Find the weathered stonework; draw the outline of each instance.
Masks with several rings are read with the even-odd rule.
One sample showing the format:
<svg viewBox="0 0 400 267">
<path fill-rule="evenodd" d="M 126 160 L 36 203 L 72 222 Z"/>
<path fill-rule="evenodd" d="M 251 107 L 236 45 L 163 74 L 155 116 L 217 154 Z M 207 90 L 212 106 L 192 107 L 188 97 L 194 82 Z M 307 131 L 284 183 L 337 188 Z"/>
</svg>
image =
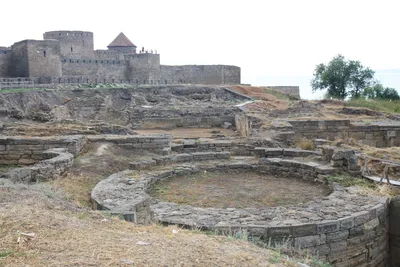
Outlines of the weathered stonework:
<svg viewBox="0 0 400 267">
<path fill-rule="evenodd" d="M 169 154 L 170 151 L 171 135 L 165 134 L 156 134 L 152 135 L 127 135 L 123 136 L 119 135 L 104 135 L 88 136 L 88 141 L 92 143 L 101 142 L 108 143 L 112 143 L 124 148 L 132 150 L 146 150 L 158 153 L 164 154 Z"/>
<path fill-rule="evenodd" d="M 2 175 L 2 177 L 16 183 L 34 183 L 41 182 L 58 178 L 63 176 L 72 167 L 73 163 L 74 155 L 70 153 L 64 148 L 52 148 L 54 149 L 49 149 L 43 152 L 43 160 L 33 165 L 21 168 L 16 168 Z"/>
<path fill-rule="evenodd" d="M 30 77 L 34 83 L 44 84 L 61 83 L 122 83 L 147 84 L 241 84 L 240 68 L 236 66 L 220 65 L 198 65 L 170 66 L 160 65 L 160 55 L 155 51 L 144 50 L 136 51 L 136 46 L 129 41 L 122 33 L 112 42 L 119 46 L 110 45 L 107 50 L 94 50 L 93 32 L 80 31 L 54 31 L 43 33 L 44 40 L 26 40 L 16 43 L 10 48 L 1 48 L 0 54 L 6 54 L 0 56 L 0 78 Z M 125 43 L 117 42 L 121 34 L 124 36 Z"/>
<path fill-rule="evenodd" d="M 23 165 L 36 163 L 46 158 L 44 151 L 53 148 L 64 148 L 73 155 L 78 155 L 86 142 L 86 137 L 82 136 L 72 136 L 46 137 L 0 137 L 0 164 L 15 164 L 13 165 L 21 164 Z"/>
<path fill-rule="evenodd" d="M 251 171 L 259 171 L 271 174 L 277 173 L 281 176 L 294 177 L 298 175 L 304 179 L 314 180 L 317 176 L 332 172 L 331 166 L 326 168 L 317 164 L 306 163 L 290 160 L 272 158 L 260 160 L 260 165 L 240 164 L 227 164 L 205 165 L 199 168 L 191 165 L 185 165 L 149 174 L 133 175 L 131 171 L 125 171 L 111 176 L 98 184 L 92 192 L 92 198 L 97 209 L 104 209 L 116 214 L 122 214 L 126 219 L 138 223 L 149 223 L 155 220 L 160 222 L 217 231 L 221 233 L 228 233 L 245 232 L 250 235 L 258 237 L 266 241 L 277 242 L 284 240 L 294 247 L 308 249 L 321 259 L 332 263 L 336 266 L 385 266 L 387 260 L 388 242 L 388 198 L 362 195 L 357 187 L 344 188 L 334 184 L 332 193 L 323 199 L 316 199 L 306 204 L 275 207 L 260 209 L 229 209 L 201 208 L 165 202 L 155 203 L 146 192 L 148 187 L 159 180 L 166 179 L 175 175 L 183 175 L 204 170 L 208 171 L 239 168 Z M 300 175 L 299 169 L 308 170 Z"/>
<path fill-rule="evenodd" d="M 363 125 L 351 123 L 349 120 L 311 120 L 303 121 L 290 121 L 290 124 L 294 127 L 292 128 L 293 134 L 288 138 L 295 139 L 300 139 L 304 138 L 311 139 L 326 139 L 330 140 L 352 138 L 361 144 L 378 147 L 383 147 L 400 146 L 400 125 L 397 124 L 393 125 Z"/>
</svg>

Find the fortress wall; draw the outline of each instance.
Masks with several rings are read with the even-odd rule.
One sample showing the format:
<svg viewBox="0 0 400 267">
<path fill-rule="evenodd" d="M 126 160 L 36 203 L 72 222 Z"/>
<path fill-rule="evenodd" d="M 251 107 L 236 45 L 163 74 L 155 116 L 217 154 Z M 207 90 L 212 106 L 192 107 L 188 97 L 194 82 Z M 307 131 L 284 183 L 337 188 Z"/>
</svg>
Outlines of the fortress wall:
<svg viewBox="0 0 400 267">
<path fill-rule="evenodd" d="M 11 56 L 11 51 L 9 50 L 1 50 L 0 48 L 0 78 L 1 78 L 9 77 L 8 69 Z"/>
<path fill-rule="evenodd" d="M 160 79 L 160 54 L 155 54 L 146 53 L 144 54 L 127 55 L 126 58 L 128 61 L 128 65 L 126 74 L 129 80 L 138 80 L 138 83 L 149 84 L 158 84 Z"/>
<path fill-rule="evenodd" d="M 67 82 L 69 76 L 79 76 L 89 80 L 89 82 L 104 82 L 104 80 L 109 81 L 115 80 L 115 82 L 122 80 L 126 80 L 125 75 L 126 68 L 125 61 L 115 60 L 108 60 L 76 59 L 64 59 L 62 62 L 63 82 Z M 84 79 L 82 82 L 86 82 Z"/>
<path fill-rule="evenodd" d="M 161 65 L 161 82 L 169 84 L 172 83 L 186 83 L 209 84 L 240 84 L 240 68 L 235 66 L 217 65 L 195 65 L 173 66 Z"/>
<path fill-rule="evenodd" d="M 29 77 L 29 67 L 27 55 L 28 51 L 27 41 L 22 41 L 14 44 L 11 49 L 12 49 L 10 65 L 9 66 L 9 75 L 12 77 Z"/>
<path fill-rule="evenodd" d="M 92 32 L 76 31 L 52 31 L 44 33 L 43 38 L 46 40 L 50 39 L 57 40 L 60 42 L 61 49 L 61 53 L 62 57 L 67 58 L 94 58 L 94 47 L 93 34 Z"/>
<path fill-rule="evenodd" d="M 58 41 L 54 40 L 37 41 L 35 40 L 28 40 L 27 43 L 28 47 L 27 50 L 29 77 L 61 77 L 62 75 L 60 46 Z"/>
<path fill-rule="evenodd" d="M 126 54 L 115 51 L 105 50 L 95 50 L 94 53 L 95 59 L 102 60 L 124 60 L 124 57 L 125 55 Z"/>
</svg>

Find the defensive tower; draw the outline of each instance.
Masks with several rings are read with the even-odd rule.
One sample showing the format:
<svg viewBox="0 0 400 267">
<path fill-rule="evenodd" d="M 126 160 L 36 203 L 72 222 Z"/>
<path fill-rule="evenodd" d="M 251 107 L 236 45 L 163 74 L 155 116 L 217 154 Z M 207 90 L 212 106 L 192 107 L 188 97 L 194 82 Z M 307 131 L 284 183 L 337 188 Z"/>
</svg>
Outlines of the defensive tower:
<svg viewBox="0 0 400 267">
<path fill-rule="evenodd" d="M 90 59 L 94 58 L 94 38 L 92 32 L 80 31 L 51 31 L 49 32 L 45 32 L 43 36 L 45 40 L 50 39 L 58 40 L 60 42 L 61 54 L 63 58 L 73 59 L 82 58 L 86 58 Z"/>
</svg>

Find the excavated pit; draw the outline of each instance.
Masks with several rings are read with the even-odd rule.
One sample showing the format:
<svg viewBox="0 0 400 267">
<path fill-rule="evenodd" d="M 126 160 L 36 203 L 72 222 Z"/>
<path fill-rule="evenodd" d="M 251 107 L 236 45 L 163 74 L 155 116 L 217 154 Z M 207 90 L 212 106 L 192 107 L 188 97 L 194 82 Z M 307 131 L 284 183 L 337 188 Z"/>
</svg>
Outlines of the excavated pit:
<svg viewBox="0 0 400 267">
<path fill-rule="evenodd" d="M 200 171 L 194 174 L 176 176 L 165 180 L 161 180 L 151 186 L 148 191 L 150 195 L 159 201 L 172 202 L 180 204 L 206 208 L 255 208 L 274 207 L 284 205 L 294 205 L 308 202 L 315 198 L 321 198 L 329 195 L 332 191 L 330 187 L 325 184 L 319 183 L 315 183 L 296 178 L 284 178 L 256 172 L 252 172 L 240 170 L 225 170 L 223 171 Z"/>
</svg>

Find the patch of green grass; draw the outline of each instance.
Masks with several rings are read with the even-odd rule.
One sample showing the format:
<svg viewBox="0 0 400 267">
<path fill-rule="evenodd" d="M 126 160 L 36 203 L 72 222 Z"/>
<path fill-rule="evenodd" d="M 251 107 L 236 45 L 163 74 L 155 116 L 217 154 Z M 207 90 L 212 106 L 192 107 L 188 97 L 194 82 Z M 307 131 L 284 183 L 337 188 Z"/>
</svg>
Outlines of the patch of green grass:
<svg viewBox="0 0 400 267">
<path fill-rule="evenodd" d="M 15 253 L 14 250 L 0 250 L 0 258 L 5 258 Z"/>
<path fill-rule="evenodd" d="M 347 101 L 343 104 L 346 106 L 353 107 L 359 107 L 368 108 L 373 110 L 391 113 L 400 113 L 400 101 L 376 100 L 364 99 L 352 99 Z"/>
<path fill-rule="evenodd" d="M 21 92 L 38 91 L 42 91 L 49 90 L 49 88 L 9 88 L 5 89 L 2 89 L 0 92 L 3 93 L 16 93 Z"/>
<path fill-rule="evenodd" d="M 340 185 L 345 187 L 354 186 L 358 186 L 366 188 L 375 189 L 377 188 L 375 183 L 366 179 L 362 178 L 354 177 L 347 174 L 337 174 L 339 175 L 332 176 L 328 176 L 328 181 L 333 182 L 340 184 Z"/>
<path fill-rule="evenodd" d="M 4 173 L 10 171 L 12 169 L 23 167 L 22 165 L 0 165 L 0 173 Z"/>
</svg>

